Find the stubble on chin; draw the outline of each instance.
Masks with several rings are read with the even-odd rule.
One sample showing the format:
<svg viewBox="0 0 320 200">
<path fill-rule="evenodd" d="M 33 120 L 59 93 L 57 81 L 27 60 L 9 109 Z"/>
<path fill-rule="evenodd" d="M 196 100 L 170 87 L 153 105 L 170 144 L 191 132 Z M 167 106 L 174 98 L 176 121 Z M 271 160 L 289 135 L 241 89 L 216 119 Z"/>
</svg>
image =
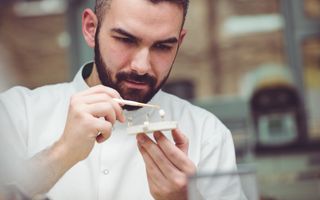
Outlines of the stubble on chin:
<svg viewBox="0 0 320 200">
<path fill-rule="evenodd" d="M 122 98 L 135 101 L 142 102 L 146 103 L 147 97 L 148 96 L 150 95 L 150 87 L 148 90 L 144 91 L 144 90 L 128 88 L 125 86 L 121 84 L 120 83 L 119 92 Z"/>
</svg>

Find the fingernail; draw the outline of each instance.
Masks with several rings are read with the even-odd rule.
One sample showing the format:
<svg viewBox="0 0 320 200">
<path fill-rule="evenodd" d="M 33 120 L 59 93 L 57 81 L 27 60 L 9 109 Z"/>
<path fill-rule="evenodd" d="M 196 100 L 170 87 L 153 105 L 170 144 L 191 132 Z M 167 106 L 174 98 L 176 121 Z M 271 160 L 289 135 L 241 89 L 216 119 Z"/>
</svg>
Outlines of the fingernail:
<svg viewBox="0 0 320 200">
<path fill-rule="evenodd" d="M 156 131 L 158 132 L 154 132 L 154 137 L 156 140 L 160 139 L 161 135 L 160 132 Z"/>
<path fill-rule="evenodd" d="M 138 142 L 141 144 L 142 144 L 146 142 L 146 137 L 145 139 L 146 136 L 142 134 L 138 134 L 137 137 Z"/>
</svg>

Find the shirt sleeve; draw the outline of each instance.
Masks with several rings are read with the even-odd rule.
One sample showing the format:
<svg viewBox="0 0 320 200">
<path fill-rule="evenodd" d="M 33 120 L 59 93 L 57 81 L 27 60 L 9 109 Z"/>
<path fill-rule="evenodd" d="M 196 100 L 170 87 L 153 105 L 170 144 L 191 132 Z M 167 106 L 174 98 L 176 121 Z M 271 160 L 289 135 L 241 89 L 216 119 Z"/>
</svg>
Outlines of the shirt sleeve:
<svg viewBox="0 0 320 200">
<path fill-rule="evenodd" d="M 0 94 L 0 159 L 1 165 L 0 174 L 0 178 L 2 183 L 14 182 L 15 178 L 19 176 L 19 169 L 26 158 L 27 152 L 27 128 L 26 111 L 24 99 L 22 93 L 22 89 L 14 88 Z"/>
</svg>

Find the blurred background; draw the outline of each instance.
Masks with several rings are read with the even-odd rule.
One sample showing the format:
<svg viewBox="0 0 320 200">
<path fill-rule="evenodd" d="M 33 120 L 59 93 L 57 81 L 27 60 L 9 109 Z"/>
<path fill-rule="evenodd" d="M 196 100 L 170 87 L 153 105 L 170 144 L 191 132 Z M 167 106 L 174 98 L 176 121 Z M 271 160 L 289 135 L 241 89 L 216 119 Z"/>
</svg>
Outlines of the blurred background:
<svg viewBox="0 0 320 200">
<path fill-rule="evenodd" d="M 231 129 L 236 146 L 237 160 L 239 164 L 251 164 L 255 166 L 258 186 L 261 199 L 320 199 L 320 22 L 320 0 L 191 0 L 186 26 L 188 34 L 178 56 L 170 78 L 164 89 L 214 113 Z M 93 58 L 93 52 L 85 45 L 81 31 L 81 12 L 84 7 L 93 7 L 94 0 L 0 0 L 0 92 L 16 84 L 34 88 L 42 85 L 70 81 L 83 63 Z"/>
</svg>

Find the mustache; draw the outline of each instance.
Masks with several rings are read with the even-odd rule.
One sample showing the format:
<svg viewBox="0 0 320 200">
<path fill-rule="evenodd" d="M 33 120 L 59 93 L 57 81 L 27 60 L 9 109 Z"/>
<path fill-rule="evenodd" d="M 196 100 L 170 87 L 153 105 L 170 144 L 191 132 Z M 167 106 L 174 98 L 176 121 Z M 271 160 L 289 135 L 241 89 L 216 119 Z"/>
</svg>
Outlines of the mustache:
<svg viewBox="0 0 320 200">
<path fill-rule="evenodd" d="M 118 72 L 116 76 L 118 82 L 125 81 L 125 80 L 138 82 L 150 85 L 152 87 L 154 87 L 156 85 L 157 79 L 154 77 L 148 74 L 140 75 L 134 72 L 126 73 L 128 72 Z"/>
</svg>

